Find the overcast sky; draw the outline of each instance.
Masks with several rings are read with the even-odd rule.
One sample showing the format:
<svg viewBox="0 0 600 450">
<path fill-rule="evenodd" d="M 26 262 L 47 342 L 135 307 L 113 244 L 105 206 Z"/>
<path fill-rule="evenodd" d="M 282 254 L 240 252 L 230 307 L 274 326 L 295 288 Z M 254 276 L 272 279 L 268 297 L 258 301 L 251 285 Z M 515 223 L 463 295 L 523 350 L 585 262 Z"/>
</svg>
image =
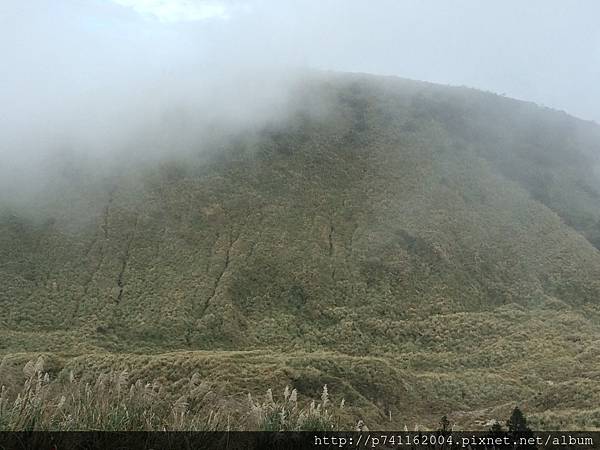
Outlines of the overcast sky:
<svg viewBox="0 0 600 450">
<path fill-rule="evenodd" d="M 121 98 L 135 105 L 140 114 L 151 108 L 154 98 L 167 97 L 177 90 L 179 77 L 190 79 L 241 77 L 245 70 L 285 67 L 315 68 L 384 74 L 455 85 L 465 85 L 528 100 L 600 122 L 600 2 L 595 0 L 367 0 L 0 0 L 0 133 L 13 134 L 13 141 L 34 127 L 58 128 L 59 119 L 72 124 L 74 120 L 102 127 L 119 115 Z M 148 85 L 154 88 L 148 96 Z"/>
</svg>

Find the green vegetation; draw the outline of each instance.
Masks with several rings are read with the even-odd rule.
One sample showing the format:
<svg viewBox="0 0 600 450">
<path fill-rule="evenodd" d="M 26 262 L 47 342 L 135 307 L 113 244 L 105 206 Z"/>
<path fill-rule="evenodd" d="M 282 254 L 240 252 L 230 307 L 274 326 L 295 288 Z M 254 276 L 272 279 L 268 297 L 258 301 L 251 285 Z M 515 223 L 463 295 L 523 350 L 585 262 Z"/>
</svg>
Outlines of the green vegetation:
<svg viewBox="0 0 600 450">
<path fill-rule="evenodd" d="M 122 165 L 109 175 L 77 176 L 67 169 L 31 205 L 0 204 L 0 384 L 22 386 L 21 365 L 43 353 L 51 376 L 72 370 L 77 379 L 128 369 L 132 379 L 157 380 L 175 397 L 196 371 L 204 382 L 220 386 L 223 397 L 264 392 L 268 386 L 281 393 L 288 384 L 303 401 L 318 397 L 324 384 L 348 403 L 342 424 L 350 428 L 361 418 L 372 429 L 396 429 L 416 424 L 434 430 L 443 414 L 463 428 L 481 426 L 494 417 L 507 417 L 516 402 L 526 407 L 532 428 L 599 428 L 600 256 L 600 183 L 597 176 L 600 127 L 530 104 L 465 88 L 452 88 L 392 78 L 321 74 L 300 85 L 290 116 L 256 129 L 198 140 L 198 147 L 159 161 Z M 276 408 L 265 422 L 279 428 Z M 203 423 L 180 425 L 211 428 L 202 414 Z M 78 426 L 113 426 L 89 421 Z M 159 422 L 177 428 L 163 416 Z"/>
</svg>

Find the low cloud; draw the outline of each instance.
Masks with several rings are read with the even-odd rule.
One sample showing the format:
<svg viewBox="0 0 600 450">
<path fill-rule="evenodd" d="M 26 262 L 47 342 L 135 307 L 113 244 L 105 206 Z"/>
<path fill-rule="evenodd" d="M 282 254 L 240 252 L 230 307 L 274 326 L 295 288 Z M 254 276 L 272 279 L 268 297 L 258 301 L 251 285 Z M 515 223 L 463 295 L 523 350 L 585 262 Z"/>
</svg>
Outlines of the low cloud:
<svg viewBox="0 0 600 450">
<path fill-rule="evenodd" d="M 585 0 L 567 8 L 561 0 L 485 2 L 461 0 L 450 5 L 442 0 L 418 0 L 368 2 L 342 0 L 282 2 L 271 0 L 56 0 L 4 0 L 0 6 L 0 192 L 7 198 L 7 193 L 26 192 L 43 185 L 53 155 L 75 155 L 88 161 L 107 161 L 122 154 L 164 155 L 188 144 L 201 123 L 228 118 L 232 126 L 250 126 L 285 116 L 291 87 L 306 68 L 377 73 L 458 85 L 467 85 L 533 101 L 600 122 L 600 83 L 600 32 L 594 21 L 600 14 L 599 3 Z"/>
</svg>

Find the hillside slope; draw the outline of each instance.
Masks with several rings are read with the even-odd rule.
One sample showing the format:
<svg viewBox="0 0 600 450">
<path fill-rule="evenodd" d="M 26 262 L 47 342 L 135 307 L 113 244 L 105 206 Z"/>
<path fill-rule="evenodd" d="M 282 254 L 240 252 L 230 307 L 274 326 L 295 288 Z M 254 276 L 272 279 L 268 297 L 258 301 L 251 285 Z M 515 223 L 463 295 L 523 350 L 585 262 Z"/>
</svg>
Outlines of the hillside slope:
<svg viewBox="0 0 600 450">
<path fill-rule="evenodd" d="M 390 78 L 334 74 L 316 76 L 298 88 L 298 100 L 289 118 L 209 144 L 198 143 L 198 152 L 133 169 L 128 167 L 88 184 L 85 177 L 65 170 L 55 189 L 40 195 L 36 215 L 12 205 L 0 209 L 0 355 L 5 355 L 5 371 L 23 353 L 50 352 L 57 365 L 97 370 L 111 365 L 132 367 L 144 376 L 161 375 L 173 380 L 199 369 L 210 380 L 227 380 L 235 390 L 264 390 L 267 386 L 291 383 L 308 395 L 327 382 L 332 393 L 350 398 L 370 421 L 384 426 L 391 410 L 394 424 L 434 423 L 442 413 L 465 425 L 500 414 L 518 402 L 552 426 L 600 427 L 597 349 L 600 337 L 600 182 L 597 174 L 600 128 L 555 111 L 482 92 Z"/>
</svg>

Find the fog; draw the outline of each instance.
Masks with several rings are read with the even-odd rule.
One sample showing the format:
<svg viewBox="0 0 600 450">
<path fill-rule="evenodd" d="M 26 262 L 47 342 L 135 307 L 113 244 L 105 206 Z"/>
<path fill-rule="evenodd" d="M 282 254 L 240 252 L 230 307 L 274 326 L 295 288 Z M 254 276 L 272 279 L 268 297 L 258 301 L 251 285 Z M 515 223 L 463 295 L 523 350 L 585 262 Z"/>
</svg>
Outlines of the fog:
<svg viewBox="0 0 600 450">
<path fill-rule="evenodd" d="M 51 155 L 67 153 L 97 165 L 127 151 L 159 155 L 174 151 L 177 141 L 166 142 L 161 128 L 181 111 L 193 111 L 185 125 L 191 130 L 212 120 L 227 120 L 239 127 L 253 125 L 285 116 L 288 107 L 290 86 L 309 69 L 361 72 L 392 75 L 454 85 L 466 85 L 531 101 L 600 123 L 600 29 L 596 26 L 600 5 L 595 0 L 572 2 L 558 0 L 520 1 L 373 0 L 283 1 L 266 0 L 3 0 L 0 7 L 0 188 L 4 194 L 39 190 Z"/>
</svg>

